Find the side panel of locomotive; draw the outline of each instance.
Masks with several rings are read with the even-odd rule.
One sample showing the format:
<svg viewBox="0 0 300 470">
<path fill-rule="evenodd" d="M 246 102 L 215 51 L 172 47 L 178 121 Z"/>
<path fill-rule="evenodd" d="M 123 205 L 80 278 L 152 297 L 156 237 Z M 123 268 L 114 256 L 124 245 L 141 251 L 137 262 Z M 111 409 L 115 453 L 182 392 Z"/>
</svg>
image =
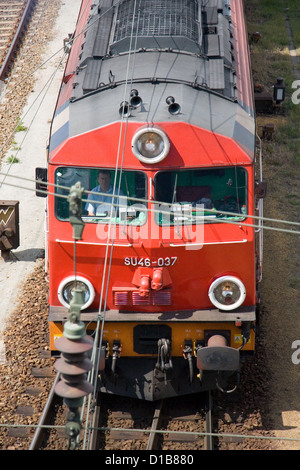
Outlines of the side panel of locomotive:
<svg viewBox="0 0 300 470">
<path fill-rule="evenodd" d="M 109 216 L 107 211 L 91 216 L 83 210 L 84 230 L 82 239 L 76 245 L 76 278 L 86 286 L 86 303 L 81 315 L 91 333 L 100 326 L 96 319 L 101 318 L 101 346 L 107 359 L 101 361 L 101 381 L 99 385 L 103 391 L 149 399 L 194 392 L 226 384 L 225 377 L 238 369 L 241 355 L 254 352 L 255 307 L 257 300 L 257 266 L 255 236 L 251 214 L 255 214 L 255 129 L 244 19 L 240 1 L 227 2 L 211 0 L 204 7 L 201 1 L 175 2 L 145 1 L 137 14 L 132 0 L 117 2 L 107 0 L 98 3 L 83 2 L 72 48 L 53 121 L 50 141 L 48 174 L 49 182 L 58 185 L 56 197 L 48 196 L 49 226 L 50 345 L 54 352 L 54 339 L 62 334 L 74 281 L 74 244 L 66 200 L 59 197 L 68 193 L 62 188 L 80 181 L 87 192 L 97 186 L 98 170 L 109 169 L 114 188 L 123 196 Z M 155 157 L 138 151 L 142 148 L 153 149 L 154 143 L 148 139 L 157 139 L 162 149 Z M 163 17 L 170 30 L 158 26 L 155 18 Z M 172 18 L 181 18 L 179 31 L 177 21 L 166 21 Z M 149 10 L 153 13 L 153 24 L 149 25 Z"/>
</svg>

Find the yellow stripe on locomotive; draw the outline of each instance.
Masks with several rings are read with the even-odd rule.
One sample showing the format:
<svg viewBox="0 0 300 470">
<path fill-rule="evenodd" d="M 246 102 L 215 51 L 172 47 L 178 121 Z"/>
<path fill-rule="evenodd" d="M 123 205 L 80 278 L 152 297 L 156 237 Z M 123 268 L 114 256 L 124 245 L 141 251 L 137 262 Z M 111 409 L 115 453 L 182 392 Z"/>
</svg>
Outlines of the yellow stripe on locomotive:
<svg viewBox="0 0 300 470">
<path fill-rule="evenodd" d="M 105 322 L 103 334 L 103 343 L 108 343 L 108 353 L 111 354 L 113 344 L 119 342 L 122 348 L 121 357 L 132 357 L 153 356 L 157 355 L 157 343 L 159 338 L 164 337 L 170 339 L 172 356 L 180 358 L 183 354 L 183 349 L 186 342 L 191 342 L 194 356 L 198 346 L 206 346 L 209 338 L 214 335 L 223 335 L 226 340 L 227 346 L 238 349 L 243 345 L 243 339 L 241 327 L 231 323 L 218 323 L 217 328 L 214 323 L 199 323 L 181 322 L 163 323 L 157 323 L 127 322 L 113 323 Z M 55 350 L 54 343 L 57 338 L 63 336 L 63 324 L 60 323 L 50 322 L 50 348 Z M 248 342 L 243 347 L 243 351 L 254 351 L 255 343 L 255 332 L 251 328 Z M 96 323 L 88 324 L 88 334 L 94 335 Z"/>
</svg>

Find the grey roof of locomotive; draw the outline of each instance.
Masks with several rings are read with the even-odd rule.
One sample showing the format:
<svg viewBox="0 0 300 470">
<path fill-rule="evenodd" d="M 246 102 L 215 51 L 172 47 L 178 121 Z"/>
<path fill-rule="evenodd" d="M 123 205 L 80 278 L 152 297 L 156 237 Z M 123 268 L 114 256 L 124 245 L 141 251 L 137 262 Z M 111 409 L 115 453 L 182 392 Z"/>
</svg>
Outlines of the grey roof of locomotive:
<svg viewBox="0 0 300 470">
<path fill-rule="evenodd" d="M 138 8 L 134 11 L 134 0 L 95 0 L 85 34 L 85 38 L 77 70 L 72 99 L 70 105 L 70 135 L 76 135 L 120 120 L 119 109 L 122 101 L 128 101 L 131 89 L 136 89 L 143 101 L 142 107 L 131 110 L 130 119 L 143 122 L 183 121 L 235 139 L 239 143 L 252 154 L 255 143 L 254 111 L 238 100 L 236 90 L 235 54 L 230 12 L 230 0 L 149 0 L 137 1 Z M 172 96 L 182 109 L 177 115 L 170 114 L 166 102 L 167 96 Z"/>
</svg>

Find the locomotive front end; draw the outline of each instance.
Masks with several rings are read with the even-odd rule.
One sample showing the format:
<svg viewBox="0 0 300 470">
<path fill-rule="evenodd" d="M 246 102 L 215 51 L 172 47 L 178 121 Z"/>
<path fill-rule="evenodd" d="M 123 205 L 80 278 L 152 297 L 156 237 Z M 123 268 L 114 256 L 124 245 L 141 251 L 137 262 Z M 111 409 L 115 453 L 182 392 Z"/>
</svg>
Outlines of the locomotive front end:
<svg viewBox="0 0 300 470">
<path fill-rule="evenodd" d="M 92 4 L 89 16 L 83 10 L 78 27 L 77 41 L 72 48 L 52 126 L 49 153 L 48 180 L 55 188 L 55 196 L 48 195 L 49 322 L 51 351 L 55 351 L 55 339 L 63 334 L 63 325 L 67 318 L 75 286 L 79 286 L 85 295 L 80 317 L 97 343 L 99 387 L 103 392 L 136 397 L 149 400 L 219 388 L 227 390 L 227 379 L 238 374 L 241 362 L 254 353 L 256 310 L 261 265 L 254 219 L 261 204 L 256 193 L 255 154 L 255 124 L 251 91 L 250 69 L 245 41 L 246 35 L 240 1 L 214 1 L 162 2 L 158 0 L 142 2 L 138 10 L 134 9 L 135 1 L 125 0 L 115 4 L 111 1 L 99 2 L 99 8 Z M 70 221 L 68 195 L 71 187 L 79 181 L 83 189 L 80 216 L 84 226 L 82 237 L 74 242 Z M 85 24 L 85 37 L 79 34 Z"/>
<path fill-rule="evenodd" d="M 58 187 L 56 198 L 48 202 L 55 215 L 55 229 L 49 239 L 50 289 L 50 308 L 52 348 L 56 337 L 62 335 L 63 323 L 68 317 L 68 310 L 74 286 L 79 284 L 85 293 L 81 316 L 91 335 L 101 334 L 101 359 L 99 363 L 102 389 L 110 393 L 123 394 L 149 399 L 212 388 L 216 383 L 223 389 L 225 377 L 239 369 L 240 357 L 250 355 L 254 349 L 254 332 L 256 300 L 256 262 L 253 220 L 248 214 L 254 211 L 254 174 L 247 157 L 232 143 L 232 154 L 243 160 L 241 165 L 230 165 L 228 159 L 214 166 L 204 157 L 208 152 L 204 131 L 181 123 L 177 125 L 160 123 L 158 136 L 168 139 L 168 153 L 162 160 L 146 165 L 133 153 L 132 148 L 141 127 L 135 124 L 128 127 L 129 143 L 124 156 L 126 167 L 121 173 L 112 166 L 102 168 L 91 166 L 78 166 L 85 144 L 70 141 L 63 150 L 75 160 L 75 167 L 54 165 L 53 172 L 54 180 Z M 79 179 L 84 187 L 95 188 L 102 175 L 108 175 L 115 191 L 105 203 L 90 198 L 90 193 L 84 196 L 82 220 L 85 224 L 82 240 L 76 242 L 76 276 L 74 272 L 74 249 L 67 200 L 60 197 L 61 188 L 70 186 Z M 103 144 L 116 139 L 105 129 L 96 131 L 99 135 L 93 139 Z M 189 153 L 185 154 L 185 142 L 181 136 L 191 134 Z M 196 144 L 202 140 L 201 156 L 202 166 L 197 165 L 199 150 Z M 151 142 L 146 150 L 162 151 Z M 96 205 L 96 214 L 89 214 L 90 205 Z M 222 158 L 216 149 L 214 158 Z"/>
</svg>

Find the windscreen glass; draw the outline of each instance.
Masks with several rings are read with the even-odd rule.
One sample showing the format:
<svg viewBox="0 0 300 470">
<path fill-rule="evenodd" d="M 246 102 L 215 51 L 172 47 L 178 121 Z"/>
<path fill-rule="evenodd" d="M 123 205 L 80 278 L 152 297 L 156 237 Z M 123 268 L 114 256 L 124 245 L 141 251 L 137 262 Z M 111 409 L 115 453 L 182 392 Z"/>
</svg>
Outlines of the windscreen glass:
<svg viewBox="0 0 300 470">
<path fill-rule="evenodd" d="M 244 217 L 247 212 L 247 173 L 245 169 L 240 167 L 230 167 L 226 168 L 200 169 L 173 171 L 162 171 L 157 173 L 154 180 L 155 190 L 155 200 L 160 202 L 157 205 L 158 209 L 156 213 L 156 222 L 162 225 L 174 224 L 181 221 L 184 223 L 201 223 L 221 221 L 225 219 L 240 219 Z"/>
<path fill-rule="evenodd" d="M 140 225 L 146 221 L 147 217 L 147 206 L 145 201 L 147 192 L 146 178 L 146 174 L 140 171 L 127 171 L 117 172 L 114 170 L 104 169 L 64 167 L 59 167 L 55 173 L 55 181 L 56 185 L 55 210 L 56 217 L 61 220 L 69 220 L 69 203 L 66 197 L 69 193 L 70 188 L 79 181 L 84 189 L 82 197 L 82 218 L 85 222 L 92 223 L 107 223 L 112 220 L 118 224 L 121 223 Z"/>
</svg>

